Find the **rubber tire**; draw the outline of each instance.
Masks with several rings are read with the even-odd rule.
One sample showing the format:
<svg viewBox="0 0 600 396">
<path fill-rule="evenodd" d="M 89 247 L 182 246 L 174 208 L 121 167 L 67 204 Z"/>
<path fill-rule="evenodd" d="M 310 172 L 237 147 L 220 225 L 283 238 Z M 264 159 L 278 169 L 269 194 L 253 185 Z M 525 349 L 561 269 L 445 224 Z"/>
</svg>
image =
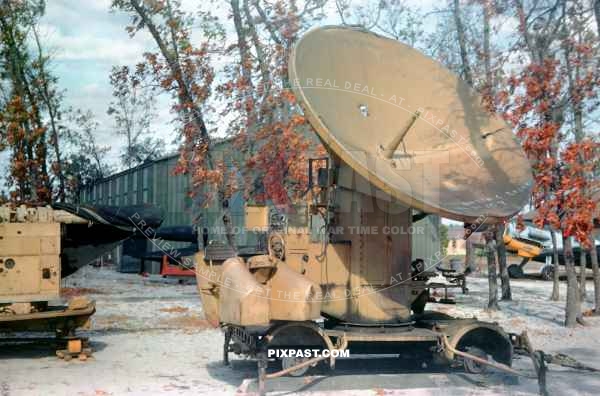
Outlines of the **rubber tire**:
<svg viewBox="0 0 600 396">
<path fill-rule="evenodd" d="M 455 318 L 447 314 L 441 312 L 435 311 L 425 311 L 423 314 L 419 315 L 415 315 L 415 319 L 419 320 L 432 321 L 443 321 L 454 320 Z"/>
<path fill-rule="evenodd" d="M 481 374 L 485 372 L 487 368 L 487 366 L 478 363 L 474 361 L 467 358 L 463 358 L 463 365 L 466 372 L 472 374 Z M 469 353 L 478 357 L 488 360 L 488 356 L 485 351 L 477 347 L 466 347 L 465 352 Z"/>
<path fill-rule="evenodd" d="M 523 278 L 524 277 L 524 273 L 522 268 L 517 264 L 512 264 L 508 266 L 508 269 L 509 277 L 515 279 Z"/>
<path fill-rule="evenodd" d="M 554 266 L 548 265 L 544 267 L 543 267 L 541 271 L 540 272 L 541 278 L 546 281 L 552 281 L 554 276 Z"/>
<path fill-rule="evenodd" d="M 287 369 L 287 368 L 300 363 L 306 359 L 298 358 L 285 357 L 280 359 L 282 369 Z M 287 375 L 294 377 L 300 377 L 304 375 L 310 368 L 312 366 L 306 366 L 302 368 L 291 372 Z"/>
<path fill-rule="evenodd" d="M 420 315 L 424 313 L 426 305 L 429 301 L 429 291 L 430 290 L 426 289 L 415 299 L 411 305 L 411 308 L 415 315 Z"/>
</svg>

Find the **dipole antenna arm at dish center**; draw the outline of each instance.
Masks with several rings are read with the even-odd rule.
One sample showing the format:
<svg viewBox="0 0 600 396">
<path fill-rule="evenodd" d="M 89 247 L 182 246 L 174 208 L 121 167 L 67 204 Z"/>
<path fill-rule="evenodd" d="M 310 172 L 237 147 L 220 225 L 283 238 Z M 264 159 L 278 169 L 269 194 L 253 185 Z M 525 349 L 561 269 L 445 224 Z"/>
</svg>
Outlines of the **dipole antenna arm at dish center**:
<svg viewBox="0 0 600 396">
<path fill-rule="evenodd" d="M 384 150 L 384 156 L 388 159 L 392 159 L 396 151 L 400 145 L 403 141 L 405 137 L 416 121 L 420 117 L 420 112 L 416 111 L 408 121 L 397 136 L 392 140 Z"/>
</svg>

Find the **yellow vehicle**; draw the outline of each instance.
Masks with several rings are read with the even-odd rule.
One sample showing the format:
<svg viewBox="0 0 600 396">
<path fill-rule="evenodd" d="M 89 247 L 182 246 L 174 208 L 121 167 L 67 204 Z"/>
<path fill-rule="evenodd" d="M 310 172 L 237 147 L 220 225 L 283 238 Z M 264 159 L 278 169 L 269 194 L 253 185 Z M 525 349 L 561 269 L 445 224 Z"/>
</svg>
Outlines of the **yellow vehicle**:
<svg viewBox="0 0 600 396">
<path fill-rule="evenodd" d="M 524 267 L 533 259 L 541 255 L 544 250 L 544 242 L 548 243 L 549 238 L 543 230 L 536 229 L 531 226 L 527 226 L 525 230 L 519 232 L 514 224 L 509 224 L 506 228 L 503 237 L 503 241 L 506 247 L 507 252 L 522 258 L 520 264 L 511 264 L 507 267 L 510 278 L 521 278 L 525 276 Z M 543 278 L 548 279 L 552 277 L 553 266 L 547 265 L 541 269 L 541 274 Z"/>
<path fill-rule="evenodd" d="M 503 240 L 508 251 L 516 254 L 521 257 L 530 259 L 537 256 L 541 254 L 543 247 L 539 242 L 531 240 L 527 240 L 511 236 L 504 233 Z"/>
</svg>

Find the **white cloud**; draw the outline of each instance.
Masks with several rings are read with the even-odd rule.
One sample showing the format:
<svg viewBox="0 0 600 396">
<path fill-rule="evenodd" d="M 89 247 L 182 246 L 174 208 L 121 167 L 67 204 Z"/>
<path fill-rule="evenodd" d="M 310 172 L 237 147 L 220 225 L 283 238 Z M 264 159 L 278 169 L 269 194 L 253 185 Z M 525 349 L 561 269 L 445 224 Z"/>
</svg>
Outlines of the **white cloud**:
<svg viewBox="0 0 600 396">
<path fill-rule="evenodd" d="M 153 42 L 144 31 L 131 39 L 125 30 L 130 18 L 123 13 L 110 11 L 110 0 L 52 0 L 47 3 L 46 12 L 39 25 L 38 30 L 46 49 L 52 57 L 53 63 L 52 69 L 59 79 L 59 85 L 65 90 L 65 106 L 85 110 L 92 110 L 99 125 L 96 133 L 99 143 L 111 145 L 111 150 L 107 155 L 108 161 L 116 165 L 123 142 L 122 137 L 115 136 L 114 121 L 106 112 L 112 97 L 112 89 L 109 83 L 109 75 L 112 65 L 132 65 L 140 61 L 144 52 L 154 50 Z M 163 136 L 173 135 L 172 126 L 168 123 L 171 117 L 162 111 L 156 125 L 157 134 Z"/>
<path fill-rule="evenodd" d="M 148 50 L 138 40 L 125 40 L 121 41 L 114 40 L 108 37 L 100 37 L 88 34 L 83 34 L 78 36 L 58 36 L 54 46 L 60 46 L 60 50 L 56 55 L 56 59 L 61 60 L 97 60 L 105 62 L 110 62 L 114 64 L 131 64 L 140 61 L 143 53 Z"/>
<path fill-rule="evenodd" d="M 110 6 L 111 0 L 49 0 L 47 4 L 46 11 L 39 28 L 44 44 L 54 60 L 53 70 L 59 79 L 60 87 L 66 89 L 65 98 L 66 105 L 85 110 L 90 109 L 99 121 L 98 140 L 113 145 L 109 158 L 116 162 L 123 140 L 114 134 L 114 121 L 105 113 L 112 98 L 112 91 L 109 81 L 109 75 L 112 65 L 132 65 L 140 61 L 144 51 L 155 51 L 155 44 L 147 32 L 141 31 L 132 39 L 125 30 L 131 19 L 126 13 L 111 11 Z M 171 100 L 165 95 L 161 95 L 157 102 L 158 115 L 153 130 L 169 144 L 175 137 L 170 110 Z M 230 7 L 227 1 L 212 2 L 193 0 L 182 0 L 182 6 L 186 11 L 194 13 L 201 8 L 206 9 L 210 8 L 211 12 L 227 23 L 227 28 L 233 30 L 232 21 L 227 19 Z M 327 17 L 321 24 L 340 23 L 337 14 L 331 3 L 326 8 Z M 227 125 L 227 121 L 208 113 L 207 118 L 221 130 Z M 427 8 L 432 6 L 433 1 L 407 0 L 411 4 Z M 214 64 L 219 72 L 231 60 L 226 57 L 222 57 Z M 194 41 L 200 39 L 199 30 L 191 37 Z M 377 0 L 354 0 L 358 3 Z"/>
<path fill-rule="evenodd" d="M 88 0 L 84 1 L 66 0 L 53 0 L 47 3 L 46 13 L 40 22 L 39 31 L 44 40 L 45 46 L 51 48 L 55 59 L 61 61 L 75 61 L 92 60 L 115 64 L 134 63 L 139 60 L 144 52 L 155 49 L 154 43 L 144 30 L 131 39 L 126 31 L 126 27 L 129 23 L 130 19 L 128 15 L 121 12 L 111 11 L 110 6 L 111 0 Z"/>
<path fill-rule="evenodd" d="M 96 83 L 93 83 L 82 86 L 81 92 L 85 94 L 92 95 L 100 93 L 101 91 L 100 85 Z"/>
</svg>

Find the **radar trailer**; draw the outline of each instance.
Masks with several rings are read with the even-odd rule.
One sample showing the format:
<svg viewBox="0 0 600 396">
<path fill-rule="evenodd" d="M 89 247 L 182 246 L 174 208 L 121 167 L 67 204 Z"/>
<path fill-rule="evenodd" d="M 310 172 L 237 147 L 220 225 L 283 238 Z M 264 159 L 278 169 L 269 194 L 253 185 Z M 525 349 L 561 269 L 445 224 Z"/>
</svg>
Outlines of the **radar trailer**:
<svg viewBox="0 0 600 396">
<path fill-rule="evenodd" d="M 264 393 L 265 379 L 289 374 L 300 375 L 324 359 L 334 368 L 336 352 L 310 358 L 274 353 L 279 350 L 318 350 L 397 354 L 409 351 L 423 351 L 442 364 L 461 363 L 468 372 L 479 373 L 490 365 L 516 374 L 510 367 L 515 347 L 522 343 L 518 336 L 508 334 L 498 325 L 473 319 L 458 319 L 425 310 L 429 294 L 427 280 L 440 259 L 424 258 L 425 268 L 413 265 L 410 232 L 415 212 L 434 214 L 471 224 L 474 231 L 514 216 L 527 202 L 533 184 L 530 166 L 511 130 L 501 119 L 485 111 L 480 97 L 468 86 L 440 64 L 401 43 L 358 28 L 329 26 L 310 30 L 295 46 L 289 58 L 289 79 L 298 102 L 328 152 L 328 156 L 309 161 L 309 191 L 293 217 L 273 219 L 267 206 L 246 206 L 246 228 L 265 231 L 266 251 L 241 254 L 215 242 L 196 255 L 196 276 L 207 320 L 225 331 L 224 359 L 227 363 L 230 351 L 258 359 L 260 393 Z M 281 371 L 267 374 L 266 368 L 271 356 L 280 356 Z"/>
</svg>

